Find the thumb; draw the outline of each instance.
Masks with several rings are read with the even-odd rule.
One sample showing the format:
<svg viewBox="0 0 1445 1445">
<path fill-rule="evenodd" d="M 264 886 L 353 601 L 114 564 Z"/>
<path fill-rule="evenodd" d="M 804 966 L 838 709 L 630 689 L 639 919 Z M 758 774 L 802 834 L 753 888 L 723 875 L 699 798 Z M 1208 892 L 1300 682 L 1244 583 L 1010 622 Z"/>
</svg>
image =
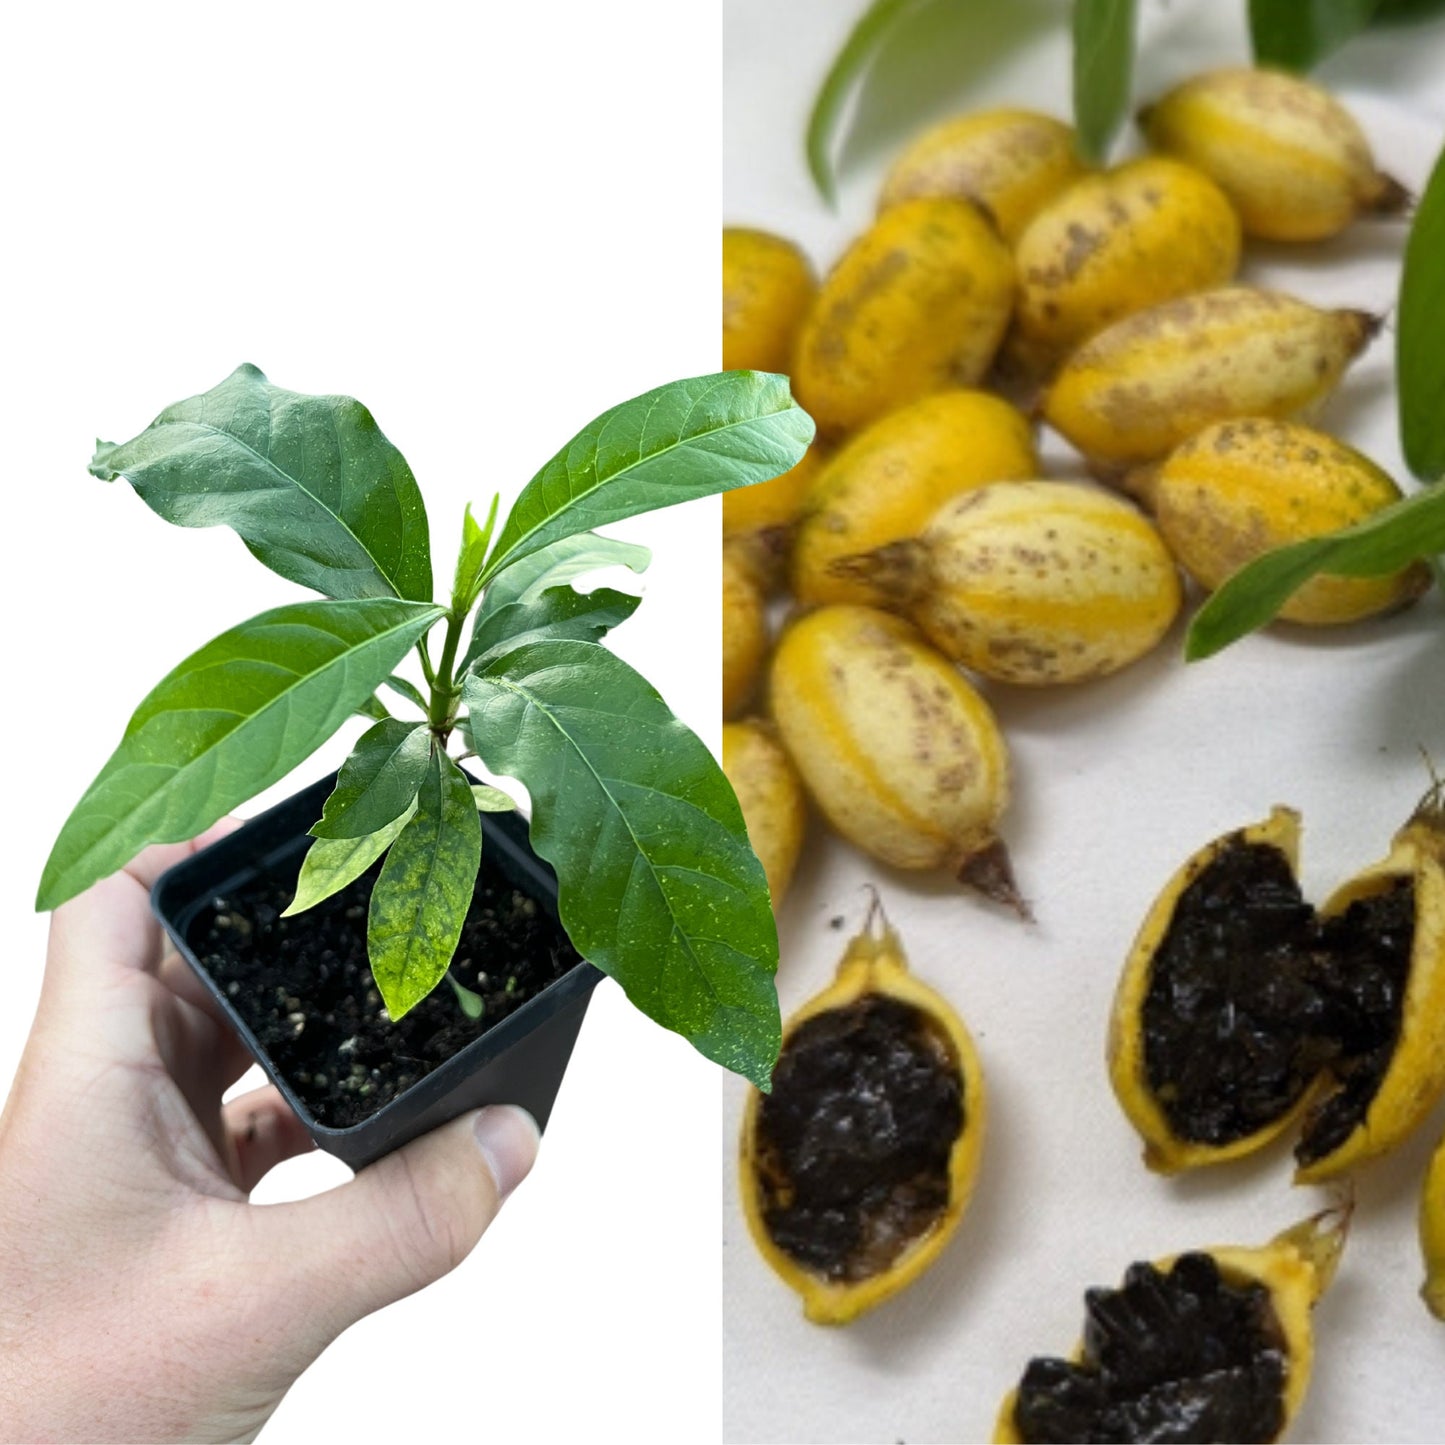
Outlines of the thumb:
<svg viewBox="0 0 1445 1445">
<path fill-rule="evenodd" d="M 521 1108 L 502 1104 L 464 1115 L 388 1155 L 343 1185 L 305 1201 L 271 1207 L 286 1238 L 277 1242 L 277 1257 L 288 1260 L 293 1281 L 299 1272 L 306 1280 L 302 1303 L 309 1322 L 327 1330 L 328 1340 L 362 1317 L 410 1294 L 450 1272 L 472 1251 L 507 1196 L 532 1169 L 540 1136 L 533 1118 Z"/>
</svg>

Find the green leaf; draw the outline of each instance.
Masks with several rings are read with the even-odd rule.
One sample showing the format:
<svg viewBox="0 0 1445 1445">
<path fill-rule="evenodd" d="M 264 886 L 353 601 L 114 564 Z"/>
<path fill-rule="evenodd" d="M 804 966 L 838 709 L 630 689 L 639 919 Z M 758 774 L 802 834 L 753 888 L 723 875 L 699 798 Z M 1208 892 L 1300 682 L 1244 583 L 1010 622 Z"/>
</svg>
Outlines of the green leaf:
<svg viewBox="0 0 1445 1445">
<path fill-rule="evenodd" d="M 510 796 L 500 789 L 484 784 L 473 784 L 471 790 L 478 811 L 490 813 L 516 811 L 516 803 Z"/>
<path fill-rule="evenodd" d="M 416 810 L 391 847 L 372 894 L 368 918 L 368 947 L 373 974 L 391 1019 L 398 1020 L 432 991 L 446 975 L 473 897 L 481 855 L 481 829 L 468 779 L 440 747 L 433 749 L 427 775 L 418 793 Z"/>
<path fill-rule="evenodd" d="M 373 696 L 364 700 L 355 711 L 355 715 L 363 716 L 373 721 L 385 721 L 392 716 L 379 698 Z"/>
<path fill-rule="evenodd" d="M 1249 0 L 1249 20 L 1256 63 L 1301 72 L 1308 71 L 1369 25 L 1381 0 Z"/>
<path fill-rule="evenodd" d="M 404 677 L 393 675 L 386 679 L 384 685 L 402 697 L 416 705 L 423 713 L 427 713 L 427 704 L 426 700 L 414 684 Z"/>
<path fill-rule="evenodd" d="M 484 581 L 559 540 L 629 516 L 776 477 L 798 463 L 813 436 L 813 421 L 792 401 L 786 376 L 736 370 L 674 382 L 615 406 L 591 422 L 526 485 L 510 511 L 485 572 Z"/>
<path fill-rule="evenodd" d="M 1442 150 L 1418 207 L 1407 242 L 1400 295 L 1397 334 L 1397 364 L 1402 445 L 1407 464 L 1418 478 L 1430 482 L 1445 475 L 1445 325 L 1445 169 L 1445 154 Z"/>
<path fill-rule="evenodd" d="M 595 641 L 634 611 L 640 599 L 633 595 L 603 588 L 588 594 L 577 593 L 568 585 L 578 577 L 605 567 L 624 566 L 640 575 L 652 561 L 648 548 L 589 532 L 567 536 L 505 568 L 486 590 L 474 620 L 471 640 L 458 670 L 463 673 L 487 653 L 511 639 L 541 640 L 550 637 Z"/>
<path fill-rule="evenodd" d="M 1136 33 L 1136 0 L 1075 0 L 1073 14 L 1073 79 L 1075 119 L 1081 151 L 1090 162 L 1102 163 L 1129 109 Z"/>
<path fill-rule="evenodd" d="M 448 971 L 446 978 L 452 989 L 459 1008 L 465 1017 L 473 1021 L 481 1019 L 485 1007 L 483 998 L 461 984 Z"/>
<path fill-rule="evenodd" d="M 427 724 L 391 720 L 379 723 L 361 736 L 339 773 L 335 788 L 325 803 L 322 818 L 309 829 L 313 836 L 336 839 L 367 837 L 402 815 L 411 805 L 430 765 L 431 735 Z"/>
<path fill-rule="evenodd" d="M 1207 657 L 1272 619 L 1298 588 L 1318 574 L 1358 577 L 1387 576 L 1413 561 L 1445 550 L 1445 488 L 1437 487 L 1404 498 L 1354 526 L 1270 551 L 1233 574 L 1209 599 L 1193 619 L 1186 642 L 1186 655 L 1191 661 Z"/>
<path fill-rule="evenodd" d="M 459 552 L 453 588 L 453 609 L 462 617 L 469 611 L 480 593 L 480 582 L 491 537 L 495 526 L 500 497 L 497 493 L 492 500 L 485 525 L 480 527 L 473 518 L 470 503 L 464 513 L 462 542 Z"/>
<path fill-rule="evenodd" d="M 329 737 L 361 705 L 444 609 L 394 598 L 344 601 L 308 601 L 270 610 L 220 635 L 182 662 L 145 699 L 130 720 L 122 742 L 71 813 L 45 866 L 36 907 L 50 910 L 126 864 L 148 843 L 185 841 L 284 776 Z"/>
<path fill-rule="evenodd" d="M 1375 19 L 1375 24 L 1408 24 L 1428 20 L 1445 11 L 1445 0 L 1379 0 L 1378 8 Z"/>
<path fill-rule="evenodd" d="M 432 589 L 427 517 L 411 468 L 360 403 L 347 397 L 300 395 L 272 386 L 255 366 L 243 365 L 213 390 L 166 408 L 142 434 L 123 444 L 99 443 L 89 470 L 104 481 L 124 476 L 151 508 L 168 521 L 188 527 L 231 526 L 260 561 L 284 577 L 335 598 L 398 597 L 430 602 Z"/>
<path fill-rule="evenodd" d="M 343 888 L 367 870 L 388 848 L 414 813 L 416 805 L 414 801 L 404 814 L 373 834 L 357 839 L 318 839 L 312 843 L 303 860 L 293 901 L 284 911 L 282 916 L 290 916 L 305 911 Z"/>
<path fill-rule="evenodd" d="M 483 665 L 491 657 L 533 641 L 560 640 L 598 641 L 613 627 L 630 617 L 641 601 L 639 596 L 602 587 L 590 593 L 580 593 L 567 586 L 551 588 L 530 602 L 514 604 L 479 620 L 465 658 L 465 666 Z"/>
<path fill-rule="evenodd" d="M 807 128 L 806 151 L 810 173 L 823 199 L 831 205 L 836 204 L 836 178 L 832 161 L 833 139 L 844 107 L 857 82 L 874 58 L 885 37 L 906 14 L 919 8 L 921 0 L 873 0 L 855 26 L 829 70 L 813 104 Z"/>
<path fill-rule="evenodd" d="M 751 850 L 736 798 L 711 753 L 671 712 L 648 682 L 603 647 L 571 640 L 534 643 L 493 661 L 463 682 L 477 751 L 494 773 L 519 778 L 532 796 L 532 845 L 558 872 L 560 916 L 574 944 L 585 957 L 618 980 L 634 1004 L 658 1022 L 690 1039 L 704 1055 L 768 1088 L 781 1037 L 776 989 L 777 939 L 764 871 Z"/>
</svg>

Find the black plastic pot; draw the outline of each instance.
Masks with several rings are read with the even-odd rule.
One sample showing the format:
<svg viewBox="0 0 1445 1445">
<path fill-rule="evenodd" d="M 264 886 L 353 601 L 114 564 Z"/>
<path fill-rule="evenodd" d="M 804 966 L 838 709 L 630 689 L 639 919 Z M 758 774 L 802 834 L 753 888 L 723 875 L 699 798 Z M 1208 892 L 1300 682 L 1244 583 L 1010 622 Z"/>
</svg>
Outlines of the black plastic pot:
<svg viewBox="0 0 1445 1445">
<path fill-rule="evenodd" d="M 214 896 L 239 887 L 263 873 L 295 871 L 311 840 L 307 833 L 335 784 L 334 774 L 255 818 L 233 833 L 166 872 L 152 890 L 152 907 L 175 943 L 259 1063 L 321 1147 L 357 1170 L 461 1113 L 487 1104 L 518 1103 L 545 1128 L 592 992 L 603 975 L 583 961 L 367 1119 L 349 1128 L 332 1128 L 317 1121 L 273 1063 L 224 990 L 207 973 L 186 941 L 191 923 Z M 557 882 L 551 868 L 530 850 L 525 822 L 515 814 L 481 814 L 484 837 L 482 868 L 494 870 L 557 918 Z"/>
</svg>

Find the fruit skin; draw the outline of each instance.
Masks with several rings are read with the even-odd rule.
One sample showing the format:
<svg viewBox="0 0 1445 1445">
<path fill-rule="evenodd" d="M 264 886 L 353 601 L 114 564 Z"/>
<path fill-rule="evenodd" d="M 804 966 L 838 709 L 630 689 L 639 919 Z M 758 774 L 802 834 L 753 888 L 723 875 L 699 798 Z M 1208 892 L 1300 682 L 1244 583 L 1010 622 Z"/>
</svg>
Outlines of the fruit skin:
<svg viewBox="0 0 1445 1445">
<path fill-rule="evenodd" d="M 951 386 L 977 384 L 989 367 L 1009 322 L 1017 283 L 1012 254 L 975 206 L 948 198 L 906 201 L 886 211 L 846 252 L 820 288 L 799 335 L 792 370 L 794 394 L 824 436 L 848 433 L 909 402 Z"/>
<path fill-rule="evenodd" d="M 1312 1308 L 1333 1280 L 1343 1248 L 1349 1218 L 1348 1213 L 1325 1212 L 1282 1232 L 1263 1247 L 1218 1246 L 1202 1251 L 1213 1257 L 1224 1279 L 1237 1285 L 1256 1283 L 1266 1286 L 1283 1335 L 1288 1366 L 1283 1391 L 1283 1419 L 1277 1439 L 1282 1438 L 1302 1405 L 1307 1390 L 1313 1362 Z M 997 1419 L 993 1438 L 997 1445 L 1022 1445 L 1014 1417 L 1017 1392 L 1012 1389 L 1004 1400 Z M 1171 1268 L 1177 1255 L 1154 1262 L 1161 1271 Z M 1071 1353 L 1075 1363 L 1083 1357 L 1082 1342 Z"/>
<path fill-rule="evenodd" d="M 1442 1138 L 1433 1155 L 1426 1174 L 1419 1211 L 1419 1235 L 1427 1273 L 1420 1293 L 1431 1313 L 1438 1319 L 1445 1321 L 1445 1138 Z"/>
<path fill-rule="evenodd" d="M 1165 635 L 1179 610 L 1183 595 L 1174 561 L 1152 524 L 1131 505 L 1093 487 L 1054 480 L 993 483 L 947 502 L 916 541 L 905 541 L 841 564 L 873 578 L 946 656 L 991 679 L 1029 686 L 1069 684 L 1115 672 L 1149 652 Z"/>
<path fill-rule="evenodd" d="M 1210 424 L 1239 416 L 1290 417 L 1315 405 L 1333 390 L 1346 368 L 1378 332 L 1378 318 L 1359 310 L 1321 310 L 1284 294 L 1243 287 L 1230 287 L 1175 299 L 1124 318 L 1086 342 L 1059 370 L 1043 401 L 1046 420 L 1095 463 L 1108 468 L 1139 465 L 1160 458 Z"/>
<path fill-rule="evenodd" d="M 1144 1161 L 1151 1170 L 1165 1174 L 1228 1161 L 1253 1153 L 1293 1127 L 1317 1096 L 1317 1087 L 1309 1088 L 1291 1110 L 1253 1134 L 1221 1146 L 1177 1138 L 1154 1097 L 1146 1071 L 1143 1029 L 1143 1008 L 1152 978 L 1153 961 L 1170 927 L 1178 900 L 1189 885 L 1234 841 L 1273 847 L 1285 857 L 1293 874 L 1299 871 L 1300 815 L 1288 807 L 1275 807 L 1264 821 L 1219 837 L 1194 853 L 1171 878 L 1149 910 L 1131 948 L 1111 1007 L 1107 1052 L 1110 1083 L 1124 1113 L 1144 1141 Z"/>
<path fill-rule="evenodd" d="M 1004 240 L 1012 244 L 1039 209 L 1086 171 L 1077 151 L 1074 129 L 1048 115 L 1008 107 L 957 117 L 926 131 L 900 155 L 885 179 L 879 201 L 880 212 L 907 200 L 922 197 L 952 197 L 980 204 L 991 216 Z"/>
<path fill-rule="evenodd" d="M 767 725 L 754 719 L 724 724 L 722 735 L 722 765 L 737 795 L 751 843 L 764 868 L 775 911 L 780 906 L 800 855 L 806 824 L 806 804 L 802 784 L 790 759 Z"/>
<path fill-rule="evenodd" d="M 731 718 L 743 710 L 752 698 L 762 671 L 769 641 L 763 594 L 742 553 L 733 546 L 725 545 L 723 549 L 722 576 L 723 710 L 724 718 Z"/>
<path fill-rule="evenodd" d="M 836 574 L 830 569 L 836 560 L 917 535 L 943 503 L 967 491 L 993 481 L 1036 477 L 1038 461 L 1029 424 L 1015 406 L 981 391 L 953 390 L 920 400 L 872 424 L 838 451 L 816 479 L 795 539 L 791 571 L 793 592 L 807 604 L 838 603 L 885 604 L 886 594 L 868 581 Z"/>
<path fill-rule="evenodd" d="M 963 1081 L 964 1127 L 949 1152 L 949 1202 L 936 1223 L 881 1275 L 851 1284 L 827 1280 L 809 1272 L 775 1245 L 764 1224 L 754 1162 L 760 1093 L 750 1089 L 740 1139 L 740 1185 L 746 1222 L 759 1251 L 781 1279 L 803 1297 L 805 1318 L 816 1324 L 844 1325 L 903 1289 L 921 1275 L 944 1249 L 964 1213 L 976 1181 L 986 1125 L 987 1105 L 983 1074 L 974 1043 L 961 1018 L 940 994 L 911 975 L 898 935 L 884 922 L 879 933 L 874 932 L 875 908 L 859 934 L 847 945 L 833 982 L 790 1017 L 783 1029 L 783 1048 L 797 1027 L 817 1014 L 848 1006 L 868 994 L 882 994 L 912 1005 L 941 1025 L 952 1046 Z"/>
<path fill-rule="evenodd" d="M 822 608 L 797 620 L 782 636 L 773 661 L 770 685 L 771 709 L 781 737 L 814 800 L 836 830 L 871 856 L 899 868 L 965 870 L 1000 847 L 995 830 L 1009 798 L 1009 766 L 1004 740 L 987 705 L 970 684 L 903 619 L 869 608 L 848 605 Z"/>
<path fill-rule="evenodd" d="M 793 243 L 764 231 L 745 228 L 724 228 L 722 240 L 722 298 L 723 368 L 788 372 L 794 340 L 817 287 L 810 263 Z"/>
<path fill-rule="evenodd" d="M 724 542 L 741 554 L 765 594 L 779 589 L 785 582 L 797 523 L 815 483 L 825 465 L 825 453 L 814 444 L 793 468 L 769 481 L 733 489 L 722 496 Z"/>
<path fill-rule="evenodd" d="M 1323 918 L 1343 913 L 1351 903 L 1389 890 L 1400 879 L 1409 878 L 1414 884 L 1415 928 L 1399 1036 L 1388 1067 L 1362 1121 L 1337 1149 L 1295 1172 L 1295 1183 L 1311 1184 L 1340 1177 L 1360 1164 L 1396 1148 L 1420 1125 L 1445 1092 L 1445 813 L 1436 788 L 1395 836 L 1388 855 L 1338 888 L 1319 910 Z"/>
<path fill-rule="evenodd" d="M 1204 430 L 1171 454 L 1153 479 L 1150 494 L 1158 527 L 1179 562 L 1201 586 L 1212 591 L 1234 572 L 1270 549 L 1356 524 L 1401 498 L 1394 480 L 1365 456 L 1335 439 L 1297 423 L 1249 418 L 1219 423 Z M 1298 590 L 1279 612 L 1285 620 L 1316 625 L 1344 624 L 1397 608 L 1417 598 L 1430 585 L 1429 567 L 1417 562 L 1386 578 L 1317 576 Z"/>
<path fill-rule="evenodd" d="M 1016 253 L 1021 287 L 1014 348 L 1020 361 L 1036 369 L 1049 369 L 1083 342 L 1120 318 L 1170 299 L 1229 283 L 1239 266 L 1241 240 L 1240 221 L 1223 192 L 1202 172 L 1169 158 L 1147 157 L 1077 181 L 1037 214 L 1019 239 Z"/>
<path fill-rule="evenodd" d="M 1377 171 L 1367 139 L 1350 113 L 1322 88 L 1284 72 L 1236 67 L 1207 72 L 1183 83 L 1141 113 L 1140 123 L 1151 145 L 1192 163 L 1211 176 L 1232 200 L 1249 236 L 1282 241 L 1312 241 L 1338 234 L 1362 213 L 1395 213 L 1408 207 L 1410 195 L 1399 183 Z"/>
</svg>

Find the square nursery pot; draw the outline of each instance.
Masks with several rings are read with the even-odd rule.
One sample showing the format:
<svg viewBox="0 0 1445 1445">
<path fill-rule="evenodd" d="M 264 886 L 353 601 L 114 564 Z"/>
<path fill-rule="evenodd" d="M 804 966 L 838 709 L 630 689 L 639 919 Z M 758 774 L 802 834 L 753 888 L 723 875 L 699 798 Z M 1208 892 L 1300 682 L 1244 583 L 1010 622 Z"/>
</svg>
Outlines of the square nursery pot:
<svg viewBox="0 0 1445 1445">
<path fill-rule="evenodd" d="M 592 992 L 603 975 L 576 955 L 557 919 L 557 881 L 551 868 L 530 850 L 525 822 L 516 814 L 481 814 L 483 850 L 474 917 L 486 889 L 497 890 L 527 919 L 532 953 L 550 952 L 539 972 L 557 975 L 529 999 L 492 1021 L 464 1021 L 446 983 L 398 1024 L 390 1024 L 399 1058 L 409 1046 L 405 1030 L 430 1030 L 441 1016 L 449 1039 L 457 1028 L 476 1035 L 367 1117 L 339 1125 L 321 1121 L 294 1078 L 288 1078 L 257 1034 L 276 1027 L 256 1014 L 257 1000 L 243 978 L 217 979 L 198 955 L 217 956 L 209 945 L 221 920 L 249 941 L 257 929 L 242 907 L 243 924 L 215 904 L 250 889 L 282 888 L 288 900 L 310 839 L 307 829 L 317 820 L 336 780 L 334 774 L 258 816 L 233 833 L 167 871 L 152 889 L 152 906 L 171 938 L 257 1060 L 321 1147 L 357 1170 L 461 1113 L 491 1103 L 523 1105 L 545 1127 Z M 298 1041 L 307 1024 L 307 983 L 298 977 L 294 987 L 267 982 L 268 1012 L 296 1005 L 287 1015 Z M 337 928 L 355 928 L 365 959 L 365 910 L 354 900 Z M 278 909 L 261 904 L 262 938 Z M 351 1063 L 347 1083 L 361 1070 L 364 1091 L 368 1072 Z M 419 1070 L 429 1062 L 412 1058 L 407 1064 Z M 312 914 L 302 913 L 289 923 L 301 924 Z M 375 864 L 364 885 L 368 897 Z M 281 1054 L 290 1044 L 272 1045 Z"/>
</svg>

